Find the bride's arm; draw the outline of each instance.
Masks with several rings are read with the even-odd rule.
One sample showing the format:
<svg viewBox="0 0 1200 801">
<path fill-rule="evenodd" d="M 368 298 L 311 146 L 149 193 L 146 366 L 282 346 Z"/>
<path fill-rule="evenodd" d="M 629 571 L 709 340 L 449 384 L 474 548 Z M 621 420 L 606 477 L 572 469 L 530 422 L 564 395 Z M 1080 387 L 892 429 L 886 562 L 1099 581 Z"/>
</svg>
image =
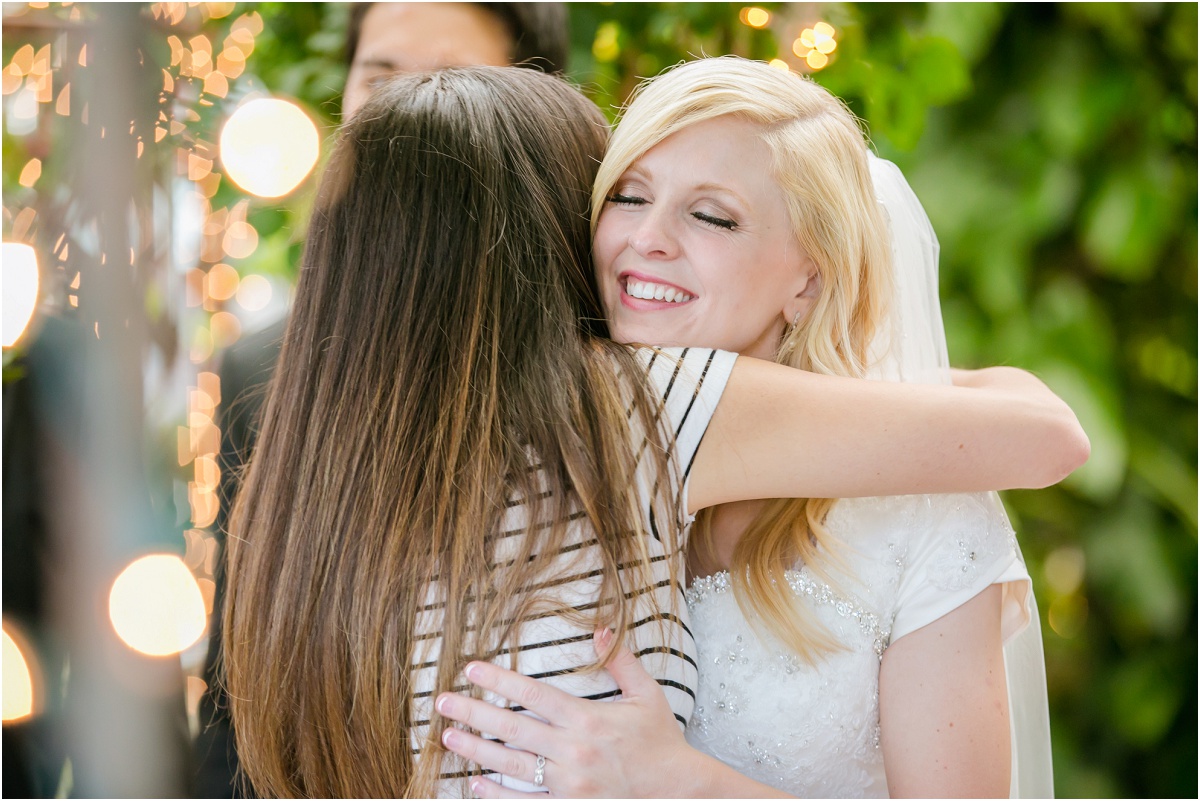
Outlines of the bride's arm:
<svg viewBox="0 0 1200 801">
<path fill-rule="evenodd" d="M 993 584 L 969 601 L 931 623 L 898 639 L 886 649 L 880 670 L 880 737 L 890 797 L 936 798 L 1009 797 L 1011 760 L 1009 709 L 1001 640 L 1001 584 Z"/>
<path fill-rule="evenodd" d="M 441 715 L 504 741 L 507 746 L 456 728 L 447 728 L 442 740 L 447 749 L 487 770 L 527 782 L 536 781 L 537 755 L 544 756 L 543 785 L 558 797 L 674 797 L 785 798 L 790 796 L 738 773 L 727 765 L 688 746 L 660 686 L 625 647 L 618 647 L 607 667 L 623 693 L 617 701 L 599 702 L 576 698 L 540 682 L 489 663 L 471 663 L 465 671 L 468 680 L 540 716 L 544 721 L 454 693 L 440 695 L 434 706 Z M 541 793 L 521 793 L 482 777 L 471 780 L 471 791 L 480 798 L 540 798 Z M 603 650 L 612 633 L 602 630 L 596 636 L 598 654 Z"/>
<path fill-rule="evenodd" d="M 915 385 L 824 376 L 745 357 L 738 359 L 696 457 L 690 476 L 688 511 L 737 500 L 784 497 L 849 497 L 1041 487 L 1056 483 L 1085 462 L 1090 452 L 1087 438 L 1070 408 L 1031 374 L 1010 367 L 955 373 L 956 386 Z"/>
</svg>

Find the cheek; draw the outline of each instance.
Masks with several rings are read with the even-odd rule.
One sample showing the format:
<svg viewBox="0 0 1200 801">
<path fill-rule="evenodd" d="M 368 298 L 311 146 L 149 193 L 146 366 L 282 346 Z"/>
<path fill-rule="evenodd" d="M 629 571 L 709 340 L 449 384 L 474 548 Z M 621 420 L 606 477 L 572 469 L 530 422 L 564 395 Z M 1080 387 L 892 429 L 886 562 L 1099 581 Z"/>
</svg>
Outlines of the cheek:
<svg viewBox="0 0 1200 801">
<path fill-rule="evenodd" d="M 600 218 L 593 241 L 593 255 L 597 276 L 602 279 L 613 270 L 613 263 L 619 250 L 617 243 L 617 233 L 613 224 L 606 222 L 607 215 Z"/>
</svg>

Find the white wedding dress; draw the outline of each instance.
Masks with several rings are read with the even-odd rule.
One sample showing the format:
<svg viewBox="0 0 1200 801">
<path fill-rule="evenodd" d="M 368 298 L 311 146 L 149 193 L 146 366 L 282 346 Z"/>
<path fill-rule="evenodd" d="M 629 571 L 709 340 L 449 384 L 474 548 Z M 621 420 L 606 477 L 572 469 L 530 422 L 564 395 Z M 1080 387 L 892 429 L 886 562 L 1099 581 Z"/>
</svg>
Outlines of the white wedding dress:
<svg viewBox="0 0 1200 801">
<path fill-rule="evenodd" d="M 854 578 L 839 579 L 835 588 L 816 578 L 804 567 L 784 575 L 797 603 L 806 605 L 845 649 L 828 653 L 818 665 L 809 667 L 773 637 L 752 626 L 738 606 L 726 571 L 693 581 L 686 600 L 699 655 L 699 684 L 695 711 L 687 729 L 688 742 L 750 777 L 798 796 L 823 798 L 888 797 L 879 737 L 879 668 L 889 643 L 941 617 L 993 583 L 1004 583 L 1002 631 L 1006 640 L 1028 624 L 1030 583 L 1006 518 L 988 507 L 995 495 L 975 494 L 947 496 L 908 496 L 837 501 L 826 524 L 842 544 L 840 553 Z"/>
<path fill-rule="evenodd" d="M 686 731 L 689 743 L 750 777 L 801 797 L 887 797 L 887 787 L 879 736 L 879 668 L 890 643 L 952 611 L 993 583 L 1003 584 L 1002 629 L 1012 737 L 1012 797 L 1053 797 L 1045 676 L 1039 622 L 1029 577 L 1003 506 L 995 493 L 964 494 L 838 500 L 826 521 L 849 572 L 836 574 L 836 587 L 821 581 L 800 564 L 784 575 L 797 604 L 808 605 L 844 649 L 829 653 L 815 666 L 807 666 L 778 641 L 747 619 L 735 600 L 728 572 L 698 579 L 687 589 L 687 603 L 699 656 L 699 683 L 695 711 Z M 948 357 L 938 295 L 938 241 L 920 203 L 895 165 L 871 155 L 870 164 L 876 195 L 890 222 L 896 292 L 890 316 L 873 345 L 873 379 L 924 383 L 949 383 Z"/>
</svg>

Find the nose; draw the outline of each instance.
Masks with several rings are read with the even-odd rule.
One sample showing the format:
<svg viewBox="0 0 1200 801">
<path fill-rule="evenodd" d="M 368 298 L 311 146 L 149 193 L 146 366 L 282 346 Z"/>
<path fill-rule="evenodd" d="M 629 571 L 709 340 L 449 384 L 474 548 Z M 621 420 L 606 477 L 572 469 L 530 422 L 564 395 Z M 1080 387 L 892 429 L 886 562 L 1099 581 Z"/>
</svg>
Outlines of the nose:
<svg viewBox="0 0 1200 801">
<path fill-rule="evenodd" d="M 641 257 L 654 260 L 667 260 L 675 258 L 678 254 L 679 245 L 667 214 L 651 205 L 642 216 L 630 234 L 629 245 Z"/>
</svg>

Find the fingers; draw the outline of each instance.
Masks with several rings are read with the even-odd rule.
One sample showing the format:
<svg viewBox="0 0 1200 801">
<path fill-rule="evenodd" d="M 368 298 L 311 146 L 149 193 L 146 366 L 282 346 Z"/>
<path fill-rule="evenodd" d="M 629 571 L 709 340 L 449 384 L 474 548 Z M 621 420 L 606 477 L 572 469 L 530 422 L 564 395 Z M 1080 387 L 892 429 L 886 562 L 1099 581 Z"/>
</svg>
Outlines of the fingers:
<svg viewBox="0 0 1200 801">
<path fill-rule="evenodd" d="M 553 737 L 549 726 L 533 717 L 496 706 L 488 702 L 451 693 L 442 693 L 435 702 L 435 709 L 443 716 L 501 740 L 517 748 L 537 753 L 545 753 L 553 745 Z M 502 770 L 498 772 L 514 775 Z"/>
<path fill-rule="evenodd" d="M 517 799 L 544 799 L 547 794 L 534 792 L 523 792 L 504 787 L 497 782 L 482 777 L 471 780 L 470 785 L 472 793 L 478 798 Z"/>
<path fill-rule="evenodd" d="M 464 670 L 467 679 L 481 688 L 492 691 L 518 706 L 528 709 L 554 725 L 563 726 L 570 722 L 570 703 L 578 703 L 578 699 L 544 683 L 490 663 L 473 662 L 468 664 Z"/>
<path fill-rule="evenodd" d="M 499 774 L 531 783 L 535 780 L 536 764 L 536 756 L 528 752 L 507 747 L 499 742 L 488 740 L 460 729 L 450 728 L 443 733 L 442 742 L 447 749 L 471 762 L 475 763 L 485 771 Z"/>
<path fill-rule="evenodd" d="M 599 628 L 594 635 L 594 646 L 598 655 L 602 658 L 605 652 L 612 646 L 612 657 L 606 668 L 613 677 L 626 699 L 637 697 L 651 697 L 662 692 L 656 681 L 645 671 L 640 662 L 627 647 L 623 639 L 616 639 L 616 644 L 612 645 L 614 638 L 613 632 L 607 628 Z"/>
</svg>

